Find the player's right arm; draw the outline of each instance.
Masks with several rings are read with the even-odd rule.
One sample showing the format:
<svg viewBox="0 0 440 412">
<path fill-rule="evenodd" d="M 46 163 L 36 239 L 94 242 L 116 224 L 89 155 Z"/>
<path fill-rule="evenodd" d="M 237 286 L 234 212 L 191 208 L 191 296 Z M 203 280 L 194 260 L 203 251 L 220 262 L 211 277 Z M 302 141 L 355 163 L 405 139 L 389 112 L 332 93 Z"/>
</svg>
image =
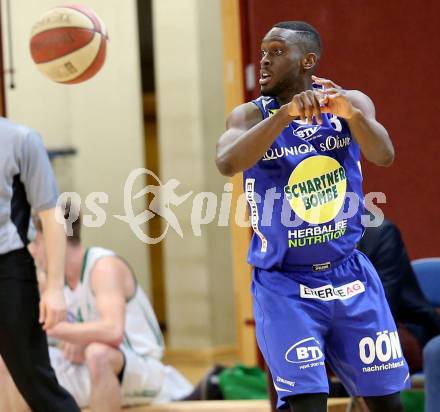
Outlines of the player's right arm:
<svg viewBox="0 0 440 412">
<path fill-rule="evenodd" d="M 305 120 L 311 123 L 314 115 L 320 124 L 322 120 L 319 102 L 316 93 L 310 89 L 293 96 L 290 102 L 284 105 L 272 116 L 264 119 L 258 107 L 251 102 L 240 105 L 232 111 L 227 120 L 227 130 L 220 138 L 217 144 L 216 163 L 219 170 L 223 175 L 232 176 L 253 166 L 258 160 L 262 158 L 270 146 L 279 135 L 290 123 L 293 119 L 298 118 Z"/>
<path fill-rule="evenodd" d="M 263 120 L 262 114 L 257 106 L 252 103 L 246 103 L 239 106 L 232 111 L 227 120 L 227 130 L 220 138 L 217 144 L 216 163 L 219 170 L 223 175 L 230 176 L 247 169 L 253 166 L 258 160 L 262 158 L 272 143 L 282 131 L 292 121 L 292 117 L 288 112 L 288 105 L 283 106 L 272 116 Z"/>
</svg>

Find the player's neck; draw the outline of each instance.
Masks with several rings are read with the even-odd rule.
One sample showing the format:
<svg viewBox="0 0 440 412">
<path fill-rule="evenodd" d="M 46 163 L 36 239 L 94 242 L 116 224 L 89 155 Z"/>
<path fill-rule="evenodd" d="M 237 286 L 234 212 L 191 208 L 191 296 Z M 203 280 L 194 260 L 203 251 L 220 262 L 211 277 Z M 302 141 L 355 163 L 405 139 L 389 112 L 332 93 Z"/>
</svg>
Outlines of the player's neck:
<svg viewBox="0 0 440 412">
<path fill-rule="evenodd" d="M 82 245 L 69 245 L 68 243 L 66 254 L 66 270 L 65 268 L 66 282 L 70 289 L 75 289 L 80 281 L 83 262 L 85 251 Z"/>
<path fill-rule="evenodd" d="M 307 90 L 312 89 L 312 80 L 310 76 L 306 76 L 299 79 L 288 89 L 284 92 L 275 97 L 281 106 L 282 105 L 289 103 L 295 95 Z"/>
</svg>

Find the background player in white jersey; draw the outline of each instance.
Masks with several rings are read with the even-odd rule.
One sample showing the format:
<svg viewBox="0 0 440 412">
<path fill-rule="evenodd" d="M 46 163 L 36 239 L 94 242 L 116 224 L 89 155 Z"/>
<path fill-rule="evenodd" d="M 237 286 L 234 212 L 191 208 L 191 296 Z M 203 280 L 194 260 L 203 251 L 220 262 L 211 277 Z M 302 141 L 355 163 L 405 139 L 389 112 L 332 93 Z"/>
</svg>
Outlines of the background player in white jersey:
<svg viewBox="0 0 440 412">
<path fill-rule="evenodd" d="M 81 407 L 90 406 L 93 411 L 119 411 L 121 406 L 179 399 L 191 393 L 192 385 L 172 367 L 163 365 L 160 361 L 164 348 L 162 335 L 149 300 L 137 283 L 129 266 L 112 251 L 97 247 L 85 249 L 80 242 L 80 218 L 73 225 L 73 234 L 69 236 L 66 257 L 66 280 L 65 293 L 68 311 L 68 322 L 62 322 L 47 332 L 50 338 L 58 343 L 49 348 L 50 358 L 60 383 L 70 391 Z M 36 238 L 29 247 L 40 269 L 46 269 L 45 246 L 42 233 L 39 229 Z M 10 408 L 19 406 L 19 410 L 29 410 L 10 381 L 8 385 Z M 44 279 L 39 280 L 44 289 Z"/>
</svg>

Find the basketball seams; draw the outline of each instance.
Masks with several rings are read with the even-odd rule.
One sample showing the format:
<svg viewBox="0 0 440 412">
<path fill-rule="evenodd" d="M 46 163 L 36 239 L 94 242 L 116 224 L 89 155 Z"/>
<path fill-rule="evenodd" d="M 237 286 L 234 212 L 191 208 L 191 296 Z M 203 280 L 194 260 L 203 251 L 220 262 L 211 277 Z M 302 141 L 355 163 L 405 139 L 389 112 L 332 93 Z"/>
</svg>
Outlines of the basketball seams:
<svg viewBox="0 0 440 412">
<path fill-rule="evenodd" d="M 45 21 L 53 12 L 53 10 L 45 13 L 40 19 L 32 28 L 31 33 L 31 37 L 37 35 L 41 32 L 51 30 L 55 28 L 72 27 L 77 27 L 90 29 L 95 31 L 96 26 L 91 18 L 78 10 L 72 8 L 68 8 L 61 6 L 54 9 L 60 14 L 62 14 L 63 9 L 65 14 L 69 14 L 70 21 L 59 20 L 51 22 L 52 21 Z"/>
<path fill-rule="evenodd" d="M 105 30 L 104 26 L 101 21 L 94 12 L 90 11 L 90 13 L 87 12 L 86 9 L 79 5 L 71 4 L 67 4 L 59 7 L 62 8 L 73 10 L 81 14 L 89 19 L 92 23 L 96 31 L 106 37 Z"/>
<path fill-rule="evenodd" d="M 44 74 L 45 72 L 41 66 L 43 65 L 47 65 L 51 64 L 55 65 L 57 62 L 57 60 L 68 60 L 69 56 L 73 56 L 87 47 L 89 47 L 91 43 L 96 40 L 96 35 L 100 38 L 99 42 L 96 48 L 96 52 L 93 58 L 93 62 L 95 61 L 96 57 L 99 53 L 102 46 L 102 42 L 104 38 L 100 33 L 95 33 L 95 34 L 92 40 L 89 44 L 78 49 L 74 51 L 49 62 L 41 63 L 37 64 L 37 66 Z M 90 64 L 85 69 L 72 75 L 72 77 L 67 80 L 53 80 L 59 83 L 67 83 L 72 81 L 78 78 L 84 74 L 86 70 L 90 69 Z"/>
<path fill-rule="evenodd" d="M 93 72 L 90 76 L 87 72 L 99 61 L 100 58 L 102 60 L 99 64 L 101 67 L 104 62 L 106 54 L 106 39 L 105 37 L 101 35 L 101 40 L 100 45 L 96 54 L 93 60 L 87 68 L 77 77 L 71 80 L 63 82 L 61 83 L 68 84 L 74 84 L 79 83 L 86 80 L 94 75 L 94 73 Z"/>
<path fill-rule="evenodd" d="M 102 43 L 103 39 L 101 34 L 100 44 L 99 42 L 99 47 L 97 48 L 95 56 L 94 56 L 92 61 L 82 72 L 78 73 L 74 79 L 62 82 L 60 83 L 70 84 L 68 83 L 74 84 L 72 83 L 80 82 L 80 80 L 85 73 L 92 67 L 95 62 L 101 51 Z M 100 33 L 96 33 L 99 34 L 100 36 Z"/>
<path fill-rule="evenodd" d="M 73 54 L 83 49 L 91 44 L 95 38 L 96 35 L 101 36 L 103 39 L 104 37 L 102 34 L 97 32 L 92 29 L 84 29 L 81 27 L 69 27 L 70 30 L 70 28 L 83 30 L 93 34 L 93 35 L 89 41 L 76 49 L 67 53 L 63 54 L 60 55 L 54 58 L 47 60 L 37 60 L 39 61 L 33 60 L 37 64 L 49 63 L 67 56 L 70 54 Z M 53 30 L 58 30 L 56 29 L 50 29 Z"/>
<path fill-rule="evenodd" d="M 53 30 L 64 29 L 79 29 L 88 31 L 92 33 L 102 34 L 94 29 L 96 28 L 90 28 L 78 26 L 61 26 L 59 27 L 54 27 L 44 30 L 41 31 L 33 35 L 32 38 L 39 36 L 40 34 L 49 32 Z"/>
</svg>

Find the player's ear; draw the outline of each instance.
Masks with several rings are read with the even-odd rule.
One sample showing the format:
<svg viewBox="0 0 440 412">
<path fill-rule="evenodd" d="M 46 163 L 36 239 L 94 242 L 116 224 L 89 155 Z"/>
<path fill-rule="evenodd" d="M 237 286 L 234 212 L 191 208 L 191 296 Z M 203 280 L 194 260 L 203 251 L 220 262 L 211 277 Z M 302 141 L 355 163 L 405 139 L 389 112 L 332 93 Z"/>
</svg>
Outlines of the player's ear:
<svg viewBox="0 0 440 412">
<path fill-rule="evenodd" d="M 316 66 L 318 59 L 316 54 L 314 53 L 308 53 L 303 57 L 302 62 L 302 63 L 304 70 L 309 70 Z"/>
</svg>

